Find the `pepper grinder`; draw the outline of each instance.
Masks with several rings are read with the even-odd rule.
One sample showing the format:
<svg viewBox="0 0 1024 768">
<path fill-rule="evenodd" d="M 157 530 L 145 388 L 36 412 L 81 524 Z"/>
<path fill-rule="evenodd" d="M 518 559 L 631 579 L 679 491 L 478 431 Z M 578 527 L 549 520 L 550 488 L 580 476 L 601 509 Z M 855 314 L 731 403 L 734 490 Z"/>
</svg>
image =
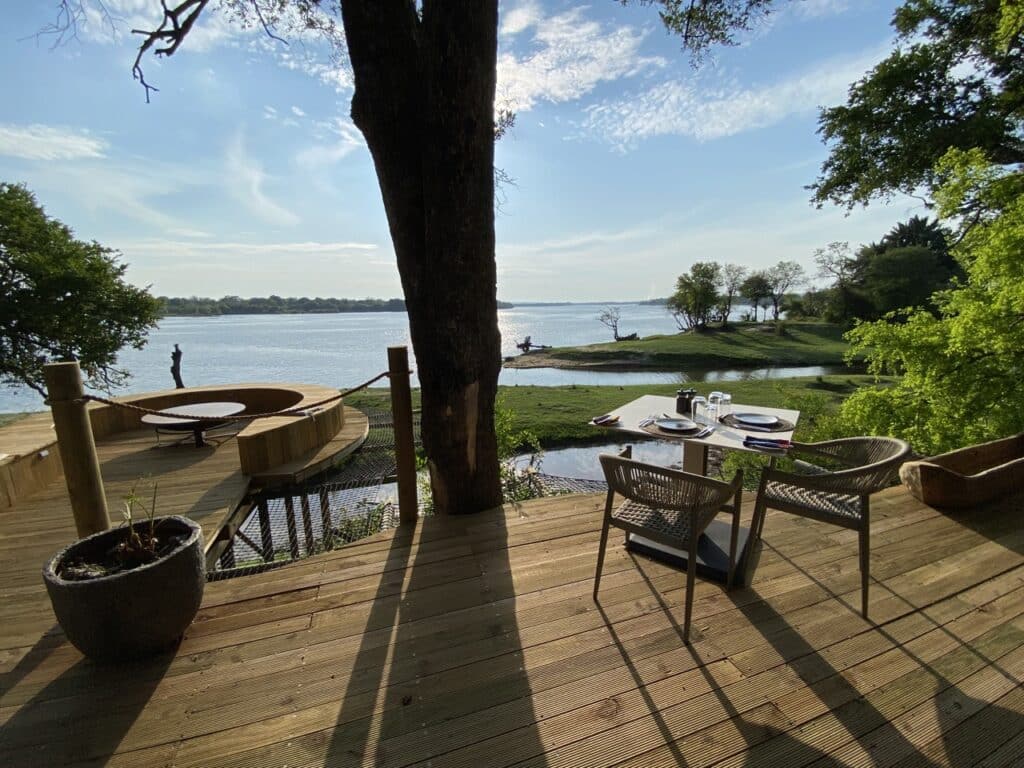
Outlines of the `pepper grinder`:
<svg viewBox="0 0 1024 768">
<path fill-rule="evenodd" d="M 688 416 L 691 411 L 692 401 L 696 394 L 696 389 L 678 389 L 676 399 L 676 413 L 681 415 Z"/>
</svg>

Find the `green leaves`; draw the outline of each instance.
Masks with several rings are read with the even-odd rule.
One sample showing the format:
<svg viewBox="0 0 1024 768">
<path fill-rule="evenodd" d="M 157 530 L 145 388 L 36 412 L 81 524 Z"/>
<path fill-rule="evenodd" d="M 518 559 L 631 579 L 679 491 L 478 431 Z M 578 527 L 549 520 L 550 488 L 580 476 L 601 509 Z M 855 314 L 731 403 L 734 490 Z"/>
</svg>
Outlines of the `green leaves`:
<svg viewBox="0 0 1024 768">
<path fill-rule="evenodd" d="M 967 273 L 960 285 L 935 295 L 939 317 L 921 309 L 890 315 L 876 322 L 858 324 L 848 335 L 851 355 L 863 354 L 872 373 L 903 375 L 897 385 L 884 390 L 860 390 L 842 405 L 843 422 L 861 434 L 889 434 L 907 439 L 918 452 L 929 454 L 1008 435 L 1024 429 L 1024 326 L 1024 196 L 1014 193 L 1021 175 L 1000 173 L 982 160 L 980 153 L 953 152 L 945 157 L 941 166 L 949 181 L 937 194 L 946 210 L 955 211 L 978 200 L 986 200 L 987 215 L 962 222 L 961 239 L 953 253 Z"/>
<path fill-rule="evenodd" d="M 0 382 L 23 383 L 45 395 L 41 366 L 52 360 L 77 359 L 91 386 L 104 389 L 122 384 L 128 373 L 115 367 L 117 352 L 125 346 L 143 347 L 147 331 L 159 318 L 159 302 L 146 291 L 124 282 L 125 265 L 118 261 L 118 253 L 95 242 L 78 241 L 67 226 L 47 216 L 30 191 L 23 186 L 0 182 L 0 293 L 5 299 L 0 306 Z"/>
<path fill-rule="evenodd" d="M 816 182 L 809 187 L 818 206 L 830 202 L 850 208 L 900 192 L 912 195 L 931 192 L 943 182 L 934 172 L 935 163 L 950 148 L 980 148 L 993 162 L 1004 165 L 1024 162 L 1024 147 L 1021 131 L 1024 120 L 1024 55 L 1019 12 L 998 0 L 908 0 L 895 13 L 893 24 L 900 36 L 898 48 L 850 88 L 847 104 L 821 111 L 818 130 L 831 151 Z"/>
</svg>

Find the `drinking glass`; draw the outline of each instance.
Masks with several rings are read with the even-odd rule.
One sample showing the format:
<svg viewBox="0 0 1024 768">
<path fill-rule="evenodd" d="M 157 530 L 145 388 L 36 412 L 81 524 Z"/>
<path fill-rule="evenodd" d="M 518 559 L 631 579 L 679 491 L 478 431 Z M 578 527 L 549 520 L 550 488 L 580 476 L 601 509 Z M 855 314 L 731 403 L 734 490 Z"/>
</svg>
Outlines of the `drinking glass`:
<svg viewBox="0 0 1024 768">
<path fill-rule="evenodd" d="M 709 401 L 707 405 L 705 416 L 705 420 L 708 425 L 712 425 L 717 423 L 719 414 L 720 405 L 720 401 L 711 402 L 709 397 Z"/>
<path fill-rule="evenodd" d="M 730 415 L 732 411 L 732 395 L 728 393 L 723 393 L 719 403 L 719 417 L 724 418 Z"/>
<path fill-rule="evenodd" d="M 695 396 L 692 401 L 692 420 L 697 423 L 705 414 L 708 404 L 707 399 L 702 396 Z"/>
<path fill-rule="evenodd" d="M 707 399 L 708 401 L 706 412 L 706 424 L 716 424 L 720 410 L 720 403 L 723 393 L 717 390 L 710 392 Z"/>
</svg>

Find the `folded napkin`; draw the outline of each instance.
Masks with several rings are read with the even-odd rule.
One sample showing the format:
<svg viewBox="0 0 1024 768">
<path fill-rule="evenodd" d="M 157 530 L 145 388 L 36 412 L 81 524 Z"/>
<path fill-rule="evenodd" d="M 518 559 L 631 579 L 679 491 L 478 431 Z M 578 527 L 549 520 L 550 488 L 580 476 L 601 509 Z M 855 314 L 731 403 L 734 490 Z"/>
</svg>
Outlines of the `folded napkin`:
<svg viewBox="0 0 1024 768">
<path fill-rule="evenodd" d="M 761 437 L 746 436 L 743 443 L 745 447 L 774 450 L 784 450 L 790 448 L 792 444 L 790 440 Z"/>
<path fill-rule="evenodd" d="M 619 416 L 612 414 L 605 414 L 592 419 L 592 424 L 603 426 L 609 426 L 619 422 Z"/>
</svg>

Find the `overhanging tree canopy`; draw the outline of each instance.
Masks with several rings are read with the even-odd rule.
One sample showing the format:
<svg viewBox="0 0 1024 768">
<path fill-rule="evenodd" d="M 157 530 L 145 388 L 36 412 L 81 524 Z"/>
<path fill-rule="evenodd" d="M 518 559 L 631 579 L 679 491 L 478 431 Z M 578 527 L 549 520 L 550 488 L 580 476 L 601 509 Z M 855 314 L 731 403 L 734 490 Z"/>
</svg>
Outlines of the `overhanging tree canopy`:
<svg viewBox="0 0 1024 768">
<path fill-rule="evenodd" d="M 923 188 L 928 194 L 941 180 L 936 177 L 934 166 L 949 148 L 980 149 L 991 162 L 1006 166 L 1024 161 L 1024 13 L 1013 0 L 908 0 L 894 12 L 893 24 L 899 37 L 896 50 L 850 88 L 846 105 L 822 110 L 818 130 L 831 150 L 818 179 L 810 187 L 817 206 L 830 202 L 850 208 L 898 193 L 913 195 Z"/>
<path fill-rule="evenodd" d="M 118 261 L 116 252 L 97 243 L 78 240 L 67 226 L 47 216 L 30 191 L 21 185 L 0 182 L 0 327 L 0 381 L 11 385 L 24 384 L 46 396 L 42 365 L 52 360 L 78 360 L 91 386 L 104 389 L 121 384 L 128 374 L 116 367 L 116 355 L 124 346 L 143 347 L 147 332 L 159 317 L 160 303 L 146 291 L 123 281 L 126 266 Z"/>
<path fill-rule="evenodd" d="M 927 455 L 1011 434 L 1024 430 L 1024 412 L 1019 405 L 1024 396 L 1024 259 L 1024 197 L 1021 193 L 1019 174 L 1006 174 L 988 164 L 980 149 L 965 153 L 953 150 L 942 163 L 950 181 L 937 191 L 943 213 L 954 216 L 968 198 L 986 197 L 992 214 L 983 221 L 968 224 L 953 252 L 967 274 L 961 287 L 935 294 L 940 316 L 921 309 L 908 311 L 900 324 L 886 319 L 858 325 L 850 334 L 850 356 L 864 356 L 872 373 L 899 375 L 899 381 L 889 387 L 860 389 L 842 404 L 841 414 L 850 433 L 898 435 L 910 441 L 916 450 Z"/>
</svg>

